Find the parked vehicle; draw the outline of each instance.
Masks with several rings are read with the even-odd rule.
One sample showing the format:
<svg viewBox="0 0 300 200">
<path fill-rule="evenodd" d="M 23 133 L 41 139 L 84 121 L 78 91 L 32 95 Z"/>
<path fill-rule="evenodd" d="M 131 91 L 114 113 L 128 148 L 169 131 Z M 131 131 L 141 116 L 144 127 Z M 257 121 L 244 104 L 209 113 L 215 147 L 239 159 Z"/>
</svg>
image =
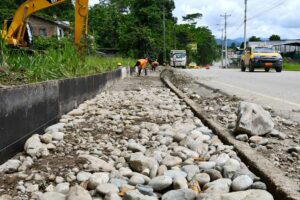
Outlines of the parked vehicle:
<svg viewBox="0 0 300 200">
<path fill-rule="evenodd" d="M 246 71 L 247 66 L 248 67 L 250 72 L 254 72 L 256 68 L 264 68 L 266 72 L 269 72 L 271 68 L 275 68 L 276 72 L 281 72 L 282 70 L 283 64 L 283 60 L 281 55 L 272 48 L 270 47 L 248 47 L 242 56 L 241 61 L 241 71 Z"/>
<path fill-rule="evenodd" d="M 181 67 L 186 68 L 187 62 L 187 55 L 186 50 L 171 50 L 170 55 L 170 64 L 171 66 L 176 68 L 177 67 Z"/>
</svg>

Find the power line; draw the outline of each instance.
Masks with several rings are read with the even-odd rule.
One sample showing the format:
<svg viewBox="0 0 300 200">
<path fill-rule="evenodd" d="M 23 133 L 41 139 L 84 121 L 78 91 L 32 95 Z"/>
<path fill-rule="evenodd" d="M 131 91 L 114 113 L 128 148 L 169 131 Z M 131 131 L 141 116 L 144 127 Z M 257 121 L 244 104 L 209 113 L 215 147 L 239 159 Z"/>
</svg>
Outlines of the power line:
<svg viewBox="0 0 300 200">
<path fill-rule="evenodd" d="M 275 6 L 274 4 L 271 6 L 266 7 L 266 6 L 258 12 L 252 16 L 248 18 L 246 18 L 246 20 L 247 22 L 260 16 L 267 11 L 273 10 L 274 9 L 282 5 L 283 3 L 284 5 L 284 1 L 280 0 L 276 2 L 275 1 Z M 237 28 L 231 31 L 230 30 L 230 35 L 235 32 L 236 32 L 241 29 L 241 28 L 244 24 L 245 20 L 244 18 L 243 22 L 240 23 L 236 26 Z M 248 0 L 247 1 L 248 3 Z"/>
<path fill-rule="evenodd" d="M 286 2 L 282 1 L 278 1 L 276 4 L 270 7 L 266 8 L 263 10 L 252 16 L 247 19 L 248 21 L 256 18 L 257 17 L 262 16 L 262 14 L 263 14 L 267 11 L 273 10 L 274 9 L 284 4 Z"/>
</svg>

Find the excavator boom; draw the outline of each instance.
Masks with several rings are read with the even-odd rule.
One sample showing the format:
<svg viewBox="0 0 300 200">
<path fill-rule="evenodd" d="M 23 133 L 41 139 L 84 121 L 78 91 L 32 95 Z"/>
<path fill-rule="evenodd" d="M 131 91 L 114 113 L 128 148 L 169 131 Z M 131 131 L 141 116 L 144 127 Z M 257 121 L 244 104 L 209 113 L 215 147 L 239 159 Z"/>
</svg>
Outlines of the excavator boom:
<svg viewBox="0 0 300 200">
<path fill-rule="evenodd" d="M 27 46 L 26 41 L 24 41 L 24 36 L 28 17 L 37 12 L 44 9 L 55 6 L 62 3 L 67 0 L 27 0 L 19 6 L 15 14 L 11 24 L 9 27 L 3 26 L 2 36 L 7 40 L 7 44 L 17 46 Z M 75 36 L 74 40 L 77 47 L 79 46 L 83 29 L 85 28 L 85 34 L 87 34 L 88 9 L 88 0 L 76 0 L 75 3 Z"/>
</svg>

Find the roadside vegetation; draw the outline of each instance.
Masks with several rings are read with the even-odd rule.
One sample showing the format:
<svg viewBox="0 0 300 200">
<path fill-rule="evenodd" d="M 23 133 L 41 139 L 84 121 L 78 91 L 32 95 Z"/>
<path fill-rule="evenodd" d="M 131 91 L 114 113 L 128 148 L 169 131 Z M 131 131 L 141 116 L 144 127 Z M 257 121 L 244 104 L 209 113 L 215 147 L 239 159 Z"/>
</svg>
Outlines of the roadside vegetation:
<svg viewBox="0 0 300 200">
<path fill-rule="evenodd" d="M 78 55 L 70 39 L 58 40 L 54 38 L 47 39 L 37 38 L 34 41 L 34 54 L 30 54 L 16 50 L 7 49 L 1 42 L 0 57 L 0 84 L 18 84 L 35 82 L 94 74 L 114 69 L 119 61 L 126 66 L 133 66 L 136 59 L 147 57 L 151 59 L 158 59 L 159 63 L 169 62 L 169 52 L 173 49 L 185 49 L 188 53 L 189 62 L 194 62 L 198 65 L 204 65 L 211 64 L 218 56 L 220 50 L 212 33 L 207 27 L 197 27 L 197 21 L 203 17 L 201 13 L 190 14 L 184 17 L 185 24 L 177 24 L 177 20 L 173 14 L 175 7 L 174 0 L 166 1 L 150 1 L 146 3 L 139 0 L 110 0 L 108 1 L 101 1 L 89 9 L 89 32 L 94 39 L 92 44 L 87 48 L 90 52 L 85 52 Z M 74 17 L 74 6 L 70 0 L 60 5 L 42 11 L 35 14 L 44 18 L 52 20 L 64 20 L 72 22 Z M 6 19 L 12 18 L 17 8 L 23 1 L 19 0 L 4 0 L 0 2 L 0 10 L 2 14 L 0 17 L 0 24 Z M 118 51 L 118 57 L 111 57 L 107 58 L 95 56 L 96 49 L 112 49 Z M 165 13 L 165 27 L 166 29 L 165 52 L 163 36 L 164 30 L 163 21 L 164 11 Z M 164 53 L 166 53 L 166 60 L 164 60 Z"/>
<path fill-rule="evenodd" d="M 300 71 L 300 63 L 295 63 L 287 62 L 283 64 L 283 69 L 286 71 Z"/>
<path fill-rule="evenodd" d="M 125 66 L 134 66 L 134 59 L 118 57 L 106 57 L 98 56 L 93 53 L 86 54 L 86 52 L 82 52 L 79 54 L 70 40 L 66 39 L 56 41 L 51 38 L 49 39 L 37 39 L 35 51 L 24 51 L 17 49 L 9 49 L 1 42 L 1 60 L 2 65 L 0 65 L 0 84 L 20 84 L 45 81 L 50 80 L 90 75 L 109 71 L 117 68 L 117 63 L 121 63 Z M 44 49 L 42 46 L 45 44 Z"/>
</svg>

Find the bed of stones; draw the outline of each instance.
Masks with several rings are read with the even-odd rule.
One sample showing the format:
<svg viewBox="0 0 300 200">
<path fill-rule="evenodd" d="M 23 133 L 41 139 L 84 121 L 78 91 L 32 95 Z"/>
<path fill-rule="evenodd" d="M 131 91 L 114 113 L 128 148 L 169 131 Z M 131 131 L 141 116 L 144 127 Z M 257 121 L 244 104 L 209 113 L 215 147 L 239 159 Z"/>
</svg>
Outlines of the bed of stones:
<svg viewBox="0 0 300 200">
<path fill-rule="evenodd" d="M 55 200 L 91 200 L 117 200 L 121 199 L 130 200 L 153 200 L 157 199 L 168 200 L 191 200 L 195 199 L 204 200 L 248 200 L 252 199 L 269 200 L 273 199 L 272 195 L 266 191 L 266 185 L 256 175 L 249 171 L 247 167 L 238 157 L 232 146 L 224 145 L 191 111 L 187 105 L 168 89 L 162 88 L 154 88 L 146 90 L 102 93 L 95 98 L 82 104 L 76 109 L 61 118 L 60 122 L 46 129 L 45 134 L 32 136 L 26 143 L 23 152 L 0 166 L 0 200 L 13 199 L 19 200 L 26 199 Z"/>
<path fill-rule="evenodd" d="M 284 118 L 275 113 L 271 107 L 262 107 L 259 105 L 246 102 L 242 99 L 235 96 L 231 96 L 224 94 L 217 90 L 209 89 L 192 81 L 189 75 L 186 74 L 179 71 L 174 71 L 171 75 L 172 82 L 198 104 L 207 115 L 209 117 L 223 127 L 228 129 L 233 134 L 236 139 L 249 144 L 249 146 L 261 153 L 268 159 L 284 172 L 286 176 L 294 180 L 299 186 L 299 193 L 300 191 L 300 124 Z M 260 126 L 254 125 L 258 121 L 260 122 Z M 241 126 L 241 117 L 244 124 L 246 125 Z"/>
</svg>

